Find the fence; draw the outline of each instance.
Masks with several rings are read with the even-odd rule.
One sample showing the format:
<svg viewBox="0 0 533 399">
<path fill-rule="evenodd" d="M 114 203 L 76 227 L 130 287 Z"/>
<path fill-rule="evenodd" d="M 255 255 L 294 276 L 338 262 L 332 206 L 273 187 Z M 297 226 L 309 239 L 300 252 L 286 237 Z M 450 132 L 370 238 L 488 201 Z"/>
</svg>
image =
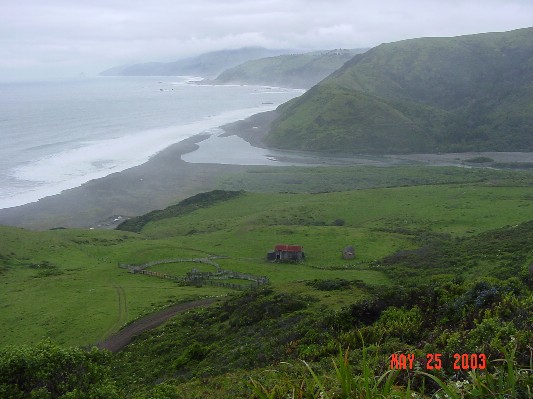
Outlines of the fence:
<svg viewBox="0 0 533 399">
<path fill-rule="evenodd" d="M 265 276 L 260 276 L 223 269 L 215 262 L 212 259 L 228 258 L 219 256 L 217 257 L 212 256 L 207 258 L 179 258 L 154 261 L 139 265 L 134 265 L 118 263 L 120 268 L 128 269 L 130 273 L 147 275 L 156 277 L 199 286 L 206 285 L 230 288 L 240 290 L 256 287 L 261 285 L 268 284 L 270 280 Z M 146 268 L 160 264 L 175 263 L 177 262 L 189 262 L 210 264 L 216 268 L 217 272 L 202 272 L 195 268 L 188 272 L 186 276 L 176 276 L 165 273 L 148 270 Z M 249 284 L 248 287 L 240 284 L 218 281 L 225 279 L 234 279 L 245 280 L 253 282 L 255 284 Z"/>
<path fill-rule="evenodd" d="M 134 272 L 134 273 L 138 274 L 142 274 L 146 275 L 153 276 L 164 279 L 168 279 L 176 281 L 185 281 L 185 278 L 179 276 L 175 276 L 164 273 L 147 270 L 139 270 Z"/>
</svg>

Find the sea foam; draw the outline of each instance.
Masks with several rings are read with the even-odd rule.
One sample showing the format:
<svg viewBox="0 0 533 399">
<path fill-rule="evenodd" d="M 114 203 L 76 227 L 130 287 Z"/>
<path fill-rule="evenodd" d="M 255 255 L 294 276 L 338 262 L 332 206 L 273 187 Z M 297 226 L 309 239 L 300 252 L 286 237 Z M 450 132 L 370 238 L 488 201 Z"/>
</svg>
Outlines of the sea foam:
<svg viewBox="0 0 533 399">
<path fill-rule="evenodd" d="M 264 104 L 260 106 L 230 111 L 206 117 L 199 121 L 176 126 L 161 128 L 150 129 L 115 138 L 97 141 L 81 143 L 79 147 L 67 150 L 29 162 L 12 170 L 10 175 L 24 187 L 11 187 L 11 190 L 4 190 L 0 196 L 0 209 L 26 204 L 71 188 L 77 187 L 91 180 L 103 177 L 144 163 L 154 155 L 173 144 L 198 134 L 206 132 L 211 134 L 210 130 L 216 128 L 221 125 L 246 118 L 254 114 L 271 110 L 275 108 L 276 104 Z"/>
</svg>

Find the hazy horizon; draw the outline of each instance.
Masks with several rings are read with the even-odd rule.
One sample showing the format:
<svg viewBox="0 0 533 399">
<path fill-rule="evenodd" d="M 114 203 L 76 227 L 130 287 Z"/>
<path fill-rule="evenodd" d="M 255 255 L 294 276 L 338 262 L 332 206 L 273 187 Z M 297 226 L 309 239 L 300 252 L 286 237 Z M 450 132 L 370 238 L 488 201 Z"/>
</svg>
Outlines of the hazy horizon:
<svg viewBox="0 0 533 399">
<path fill-rule="evenodd" d="M 427 36 L 453 36 L 489 32 L 498 32 L 530 27 L 533 13 L 533 2 L 522 0 L 452 0 L 447 2 L 406 0 L 402 2 L 384 0 L 376 4 L 357 0 L 260 0 L 230 0 L 223 3 L 213 0 L 199 0 L 193 3 L 182 4 L 169 0 L 157 0 L 148 2 L 118 0 L 85 2 L 73 0 L 51 0 L 44 3 L 36 0 L 0 5 L 0 30 L 2 39 L 0 49 L 0 81 L 64 77 L 95 76 L 103 70 L 120 65 L 147 62 L 170 62 L 217 50 L 257 46 L 273 49 L 291 49 L 306 51 L 340 48 L 370 48 L 382 43 Z"/>
</svg>

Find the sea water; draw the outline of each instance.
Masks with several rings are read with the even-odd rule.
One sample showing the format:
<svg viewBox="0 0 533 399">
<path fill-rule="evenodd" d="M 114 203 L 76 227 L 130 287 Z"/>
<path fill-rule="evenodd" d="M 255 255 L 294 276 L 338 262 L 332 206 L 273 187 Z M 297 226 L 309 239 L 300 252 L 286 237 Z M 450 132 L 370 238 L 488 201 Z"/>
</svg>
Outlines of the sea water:
<svg viewBox="0 0 533 399">
<path fill-rule="evenodd" d="M 25 204 L 82 184 L 92 179 L 99 178 L 144 163 L 153 155 L 172 144 L 203 132 L 216 131 L 218 126 L 269 110 L 299 95 L 303 91 L 259 86 L 230 86 L 196 85 L 190 77 L 102 77 L 67 81 L 0 83 L 0 209 Z"/>
</svg>

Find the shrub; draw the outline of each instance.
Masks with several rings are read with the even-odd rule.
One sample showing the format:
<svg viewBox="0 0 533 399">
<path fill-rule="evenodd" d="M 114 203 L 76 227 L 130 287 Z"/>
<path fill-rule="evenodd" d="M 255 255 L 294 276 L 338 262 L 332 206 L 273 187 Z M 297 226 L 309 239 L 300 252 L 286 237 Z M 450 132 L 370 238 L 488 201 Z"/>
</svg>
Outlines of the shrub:
<svg viewBox="0 0 533 399">
<path fill-rule="evenodd" d="M 0 398 L 17 398 L 68 399 L 113 399 L 118 397 L 115 387 L 109 376 L 109 367 L 110 353 L 95 349 L 87 352 L 80 348 L 62 348 L 47 340 L 35 346 L 29 346 L 7 347 L 0 350 Z"/>
<path fill-rule="evenodd" d="M 306 282 L 306 285 L 322 291 L 342 290 L 347 289 L 353 284 L 349 280 L 341 279 L 337 278 L 332 280 L 320 280 L 316 279 L 311 281 Z"/>
</svg>

